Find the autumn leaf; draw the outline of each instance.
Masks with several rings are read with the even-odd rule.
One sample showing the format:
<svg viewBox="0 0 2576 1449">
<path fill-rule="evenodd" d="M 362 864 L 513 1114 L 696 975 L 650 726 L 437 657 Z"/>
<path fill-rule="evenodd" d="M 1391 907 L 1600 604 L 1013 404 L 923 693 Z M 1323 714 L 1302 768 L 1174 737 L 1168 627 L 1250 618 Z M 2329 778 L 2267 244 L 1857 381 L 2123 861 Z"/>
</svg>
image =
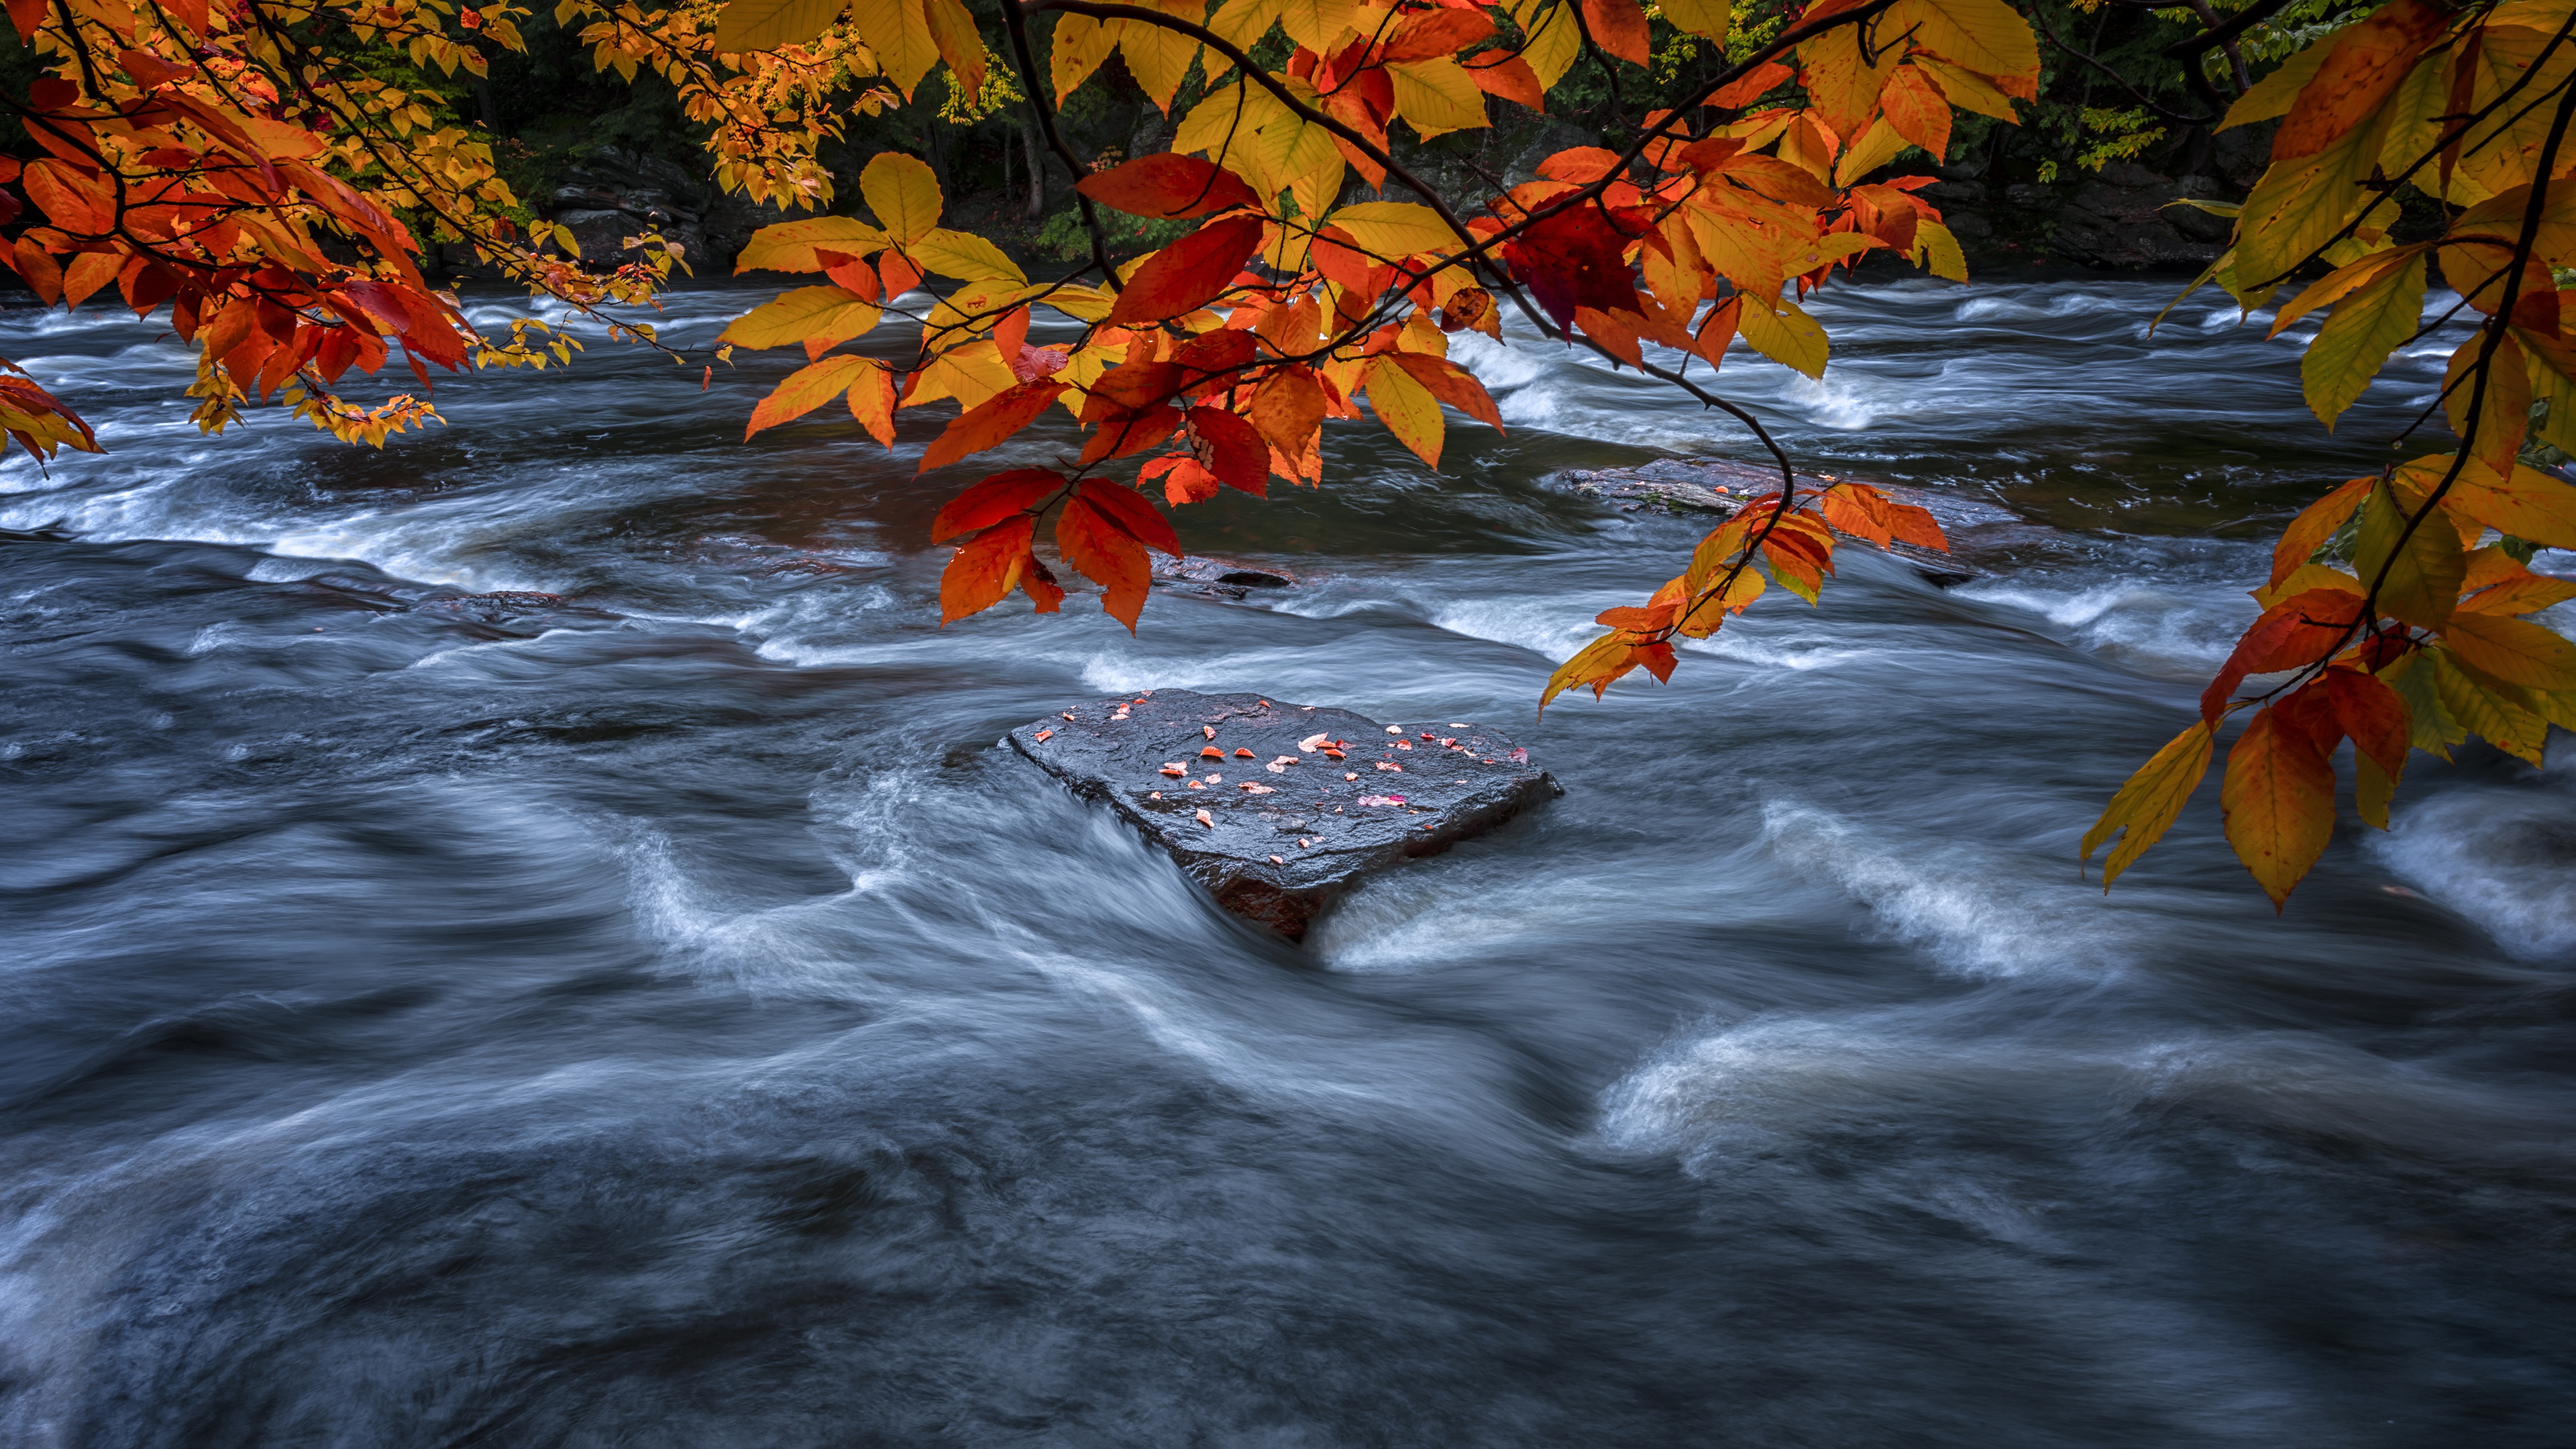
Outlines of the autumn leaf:
<svg viewBox="0 0 2576 1449">
<path fill-rule="evenodd" d="M 2205 718 L 2191 725 L 2131 775 L 2081 842 L 2079 859 L 2089 859 L 2095 849 L 2118 832 L 2120 840 L 2104 864 L 2104 890 L 2168 830 L 2208 769 L 2214 749 L 2214 727 Z"/>
<path fill-rule="evenodd" d="M 1021 582 L 1024 572 L 1035 565 L 1030 546 L 1034 521 L 1024 515 L 1004 520 L 973 535 L 955 551 L 943 572 L 941 588 L 942 625 L 993 607 Z M 1039 611 L 1052 611 L 1042 602 Z"/>
<path fill-rule="evenodd" d="M 1264 221 L 1255 215 L 1219 219 L 1146 259 L 1127 283 L 1107 319 L 1111 326 L 1126 326 L 1161 321 L 1199 309 L 1223 294 L 1259 248 Z"/>
<path fill-rule="evenodd" d="M 1103 608 L 1133 632 L 1150 586 L 1150 568 L 1143 544 L 1098 509 L 1086 488 L 1085 494 L 1067 502 L 1059 516 L 1056 536 L 1057 548 L 1069 566 L 1103 586 Z"/>
<path fill-rule="evenodd" d="M 966 489 L 942 508 L 932 524 L 931 541 L 935 542 L 988 527 L 1015 514 L 1023 513 L 1052 497 L 1070 482 L 1062 474 L 1046 469 L 1019 469 L 991 475 Z"/>
<path fill-rule="evenodd" d="M 1232 172 L 1198 157 L 1166 153 L 1144 156 L 1083 178 L 1075 189 L 1097 201 L 1131 215 L 1162 219 L 1191 217 L 1258 205 L 1260 199 Z"/>
<path fill-rule="evenodd" d="M 1437 469 L 1445 433 L 1445 421 L 1437 398 L 1401 364 L 1384 355 L 1368 363 L 1364 385 L 1373 411 L 1384 426 L 1430 467 Z"/>
<path fill-rule="evenodd" d="M 1273 449 L 1292 455 L 1315 435 L 1326 413 L 1325 397 L 1308 369 L 1300 367 L 1278 370 L 1257 387 L 1247 418 Z"/>
<path fill-rule="evenodd" d="M 926 450 L 915 472 L 925 472 L 1001 444 L 1035 420 L 1066 390 L 1063 383 L 1043 379 L 1019 384 L 960 414 Z"/>
<path fill-rule="evenodd" d="M 2361 599 L 2356 591 L 2329 587 L 2300 593 L 2265 611 L 2242 636 L 2221 669 L 2202 694 L 2201 709 L 2203 720 L 2214 723 L 2223 713 L 2236 686 L 2249 675 L 2293 668 L 2320 661 L 2344 642 L 2358 624 Z"/>
<path fill-rule="evenodd" d="M 714 41 L 717 52 L 769 50 L 806 41 L 822 34 L 845 9 L 844 0 L 727 0 L 718 11 Z"/>
<path fill-rule="evenodd" d="M 2349 134 L 2380 110 L 2414 61 L 2446 25 L 2445 13 L 2419 0 L 2393 0 L 2360 22 L 2345 29 L 2328 42 L 2322 62 L 2297 96 L 2273 142 L 2272 155 L 2275 164 L 2317 154 Z"/>
<path fill-rule="evenodd" d="M 930 167 L 919 159 L 895 152 L 882 152 L 871 159 L 862 173 L 860 185 L 863 197 L 892 242 L 906 246 L 925 238 L 937 225 L 944 207 L 939 185 Z"/>
<path fill-rule="evenodd" d="M 862 335 L 877 325 L 882 309 L 839 286 L 822 286 L 795 289 L 731 322 L 719 336 L 719 342 L 761 350 L 801 342 L 819 342 L 827 347 Z"/>
<path fill-rule="evenodd" d="M 1634 236 L 1616 225 L 1597 207 L 1584 206 L 1546 216 L 1503 245 L 1503 253 L 1514 279 L 1523 284 L 1564 335 L 1580 306 L 1606 312 L 1639 310 L 1638 297 L 1622 252 Z"/>
<path fill-rule="evenodd" d="M 826 358 L 791 373 L 755 409 L 745 430 L 745 440 L 763 430 L 800 417 L 852 388 L 871 371 L 882 373 L 885 365 L 874 360 L 844 355 Z"/>
<path fill-rule="evenodd" d="M 2360 507 L 2360 523 L 2355 545 L 2355 564 L 2362 583 L 2375 587 L 2379 611 L 2404 622 L 2426 628 L 2442 628 L 2451 616 L 2466 568 L 2457 532 L 2440 510 L 2431 510 L 2409 528 L 2409 510 L 2401 509 L 2389 488 L 2377 487 L 2366 495 Z"/>
<path fill-rule="evenodd" d="M 2443 640 L 2459 659 L 2492 678 L 2509 684 L 2549 691 L 2576 690 L 2576 646 L 2553 632 L 2519 619 L 2472 611 L 2454 612 L 2442 628 Z"/>
<path fill-rule="evenodd" d="M 2302 732 L 2280 727 L 2277 709 L 2259 709 L 2230 751 L 2221 797 L 2227 839 L 2279 911 L 2293 889 L 2323 853 L 2332 835 L 2334 779 L 2331 767 Z"/>
</svg>

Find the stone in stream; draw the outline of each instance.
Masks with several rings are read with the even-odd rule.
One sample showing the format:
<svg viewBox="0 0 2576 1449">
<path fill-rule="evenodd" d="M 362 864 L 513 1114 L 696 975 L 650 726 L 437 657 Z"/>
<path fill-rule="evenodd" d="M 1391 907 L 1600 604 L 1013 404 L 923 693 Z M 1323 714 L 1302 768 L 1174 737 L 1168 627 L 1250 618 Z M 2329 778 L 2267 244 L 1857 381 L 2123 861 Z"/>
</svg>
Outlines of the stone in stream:
<svg viewBox="0 0 2576 1449">
<path fill-rule="evenodd" d="M 1341 709 L 1280 703 L 1255 694 L 1212 695 L 1166 688 L 1083 703 L 1015 729 L 1007 737 L 1015 749 L 1089 798 L 1105 800 L 1167 851 L 1227 909 L 1295 940 L 1356 877 L 1416 857 L 1437 853 L 1562 790 L 1501 734 L 1469 723 L 1439 722 L 1390 726 Z"/>
<path fill-rule="evenodd" d="M 1696 512 L 1731 515 L 1746 497 L 1779 491 L 1778 470 L 1723 458 L 1656 459 L 1641 465 L 1565 472 L 1544 480 L 1577 495 L 1610 503 L 1625 511 Z M 1994 551 L 2007 542 L 2023 542 L 2030 529 L 2013 513 L 1996 505 L 1950 493 L 1870 480 L 1865 481 L 1895 501 L 1929 509 L 1952 544 L 1948 554 L 1897 541 L 1887 547 L 1929 581 L 1945 587 L 1976 579 L 1982 572 L 1964 557 Z M 1831 475 L 1798 474 L 1800 496 L 1844 480 Z"/>
</svg>

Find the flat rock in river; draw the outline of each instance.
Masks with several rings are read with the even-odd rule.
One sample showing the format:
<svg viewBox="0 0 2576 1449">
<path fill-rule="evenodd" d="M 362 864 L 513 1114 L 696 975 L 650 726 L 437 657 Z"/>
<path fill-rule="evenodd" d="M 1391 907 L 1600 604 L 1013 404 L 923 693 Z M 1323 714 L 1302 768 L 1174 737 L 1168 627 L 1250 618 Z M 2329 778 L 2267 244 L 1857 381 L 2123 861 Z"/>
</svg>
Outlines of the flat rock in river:
<svg viewBox="0 0 2576 1449">
<path fill-rule="evenodd" d="M 1437 853 L 1562 790 L 1503 735 L 1473 724 L 1440 722 L 1389 725 L 1340 709 L 1279 703 L 1254 694 L 1213 695 L 1169 689 L 1085 702 L 1011 731 L 1012 747 L 1086 796 L 1106 801 L 1171 854 L 1229 910 L 1294 938 L 1358 876 L 1411 858 Z"/>
<path fill-rule="evenodd" d="M 1547 480 L 1559 488 L 1630 511 L 1695 512 L 1732 515 L 1746 497 L 1779 490 L 1778 470 L 1721 458 L 1656 459 L 1638 466 L 1566 471 Z M 1965 560 L 1994 534 L 2018 531 L 2019 517 L 1999 506 L 1955 494 L 1871 480 L 1864 480 L 1896 501 L 1928 508 L 1952 543 L 1949 554 L 1897 542 L 1888 548 L 1932 582 L 1946 586 L 1976 578 L 1981 571 Z M 1836 476 L 1798 474 L 1800 494 L 1845 480 Z"/>
</svg>

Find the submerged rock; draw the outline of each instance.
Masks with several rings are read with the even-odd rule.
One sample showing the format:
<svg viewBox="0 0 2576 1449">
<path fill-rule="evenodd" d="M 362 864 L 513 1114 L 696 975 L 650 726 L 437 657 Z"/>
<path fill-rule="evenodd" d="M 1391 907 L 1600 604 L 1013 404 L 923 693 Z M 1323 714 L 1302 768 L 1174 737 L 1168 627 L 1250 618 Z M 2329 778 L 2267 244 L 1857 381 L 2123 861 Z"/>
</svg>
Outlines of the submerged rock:
<svg viewBox="0 0 2576 1449">
<path fill-rule="evenodd" d="M 1080 704 L 1011 731 L 1012 747 L 1089 798 L 1105 800 L 1167 851 L 1227 909 L 1294 939 L 1358 876 L 1413 858 L 1437 853 L 1562 790 L 1502 734 L 1472 724 L 1448 722 L 1387 725 L 1341 709 L 1279 703 L 1254 694 L 1211 695 L 1170 688 Z"/>
<path fill-rule="evenodd" d="M 1725 459 L 1657 459 L 1638 466 L 1568 471 L 1546 480 L 1568 491 L 1630 511 L 1734 513 L 1747 497 L 1778 491 L 1780 476 L 1777 469 Z M 1965 558 L 1989 531 L 2012 529 L 2021 522 L 2016 515 L 1996 505 L 1947 493 L 1864 479 L 1897 502 L 1924 507 L 1932 513 L 1953 546 L 1949 554 L 1899 542 L 1887 548 L 1928 580 L 1944 587 L 1973 580 L 1982 572 Z M 1836 475 L 1797 474 L 1801 495 L 1844 480 Z"/>
<path fill-rule="evenodd" d="M 1255 591 L 1286 589 L 1297 586 L 1297 577 L 1281 569 L 1217 557 L 1191 555 L 1175 559 L 1157 553 L 1151 579 L 1154 586 L 1202 596 L 1242 600 Z"/>
</svg>

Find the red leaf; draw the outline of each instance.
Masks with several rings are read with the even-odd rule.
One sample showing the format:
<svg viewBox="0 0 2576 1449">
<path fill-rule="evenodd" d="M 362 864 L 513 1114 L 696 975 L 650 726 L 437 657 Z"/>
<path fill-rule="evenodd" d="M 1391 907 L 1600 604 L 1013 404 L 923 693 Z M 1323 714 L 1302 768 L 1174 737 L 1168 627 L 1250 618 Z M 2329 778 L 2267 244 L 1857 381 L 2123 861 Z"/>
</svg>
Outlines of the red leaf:
<svg viewBox="0 0 2576 1449">
<path fill-rule="evenodd" d="M 976 534 L 957 549 L 943 572 L 941 587 L 942 624 L 983 611 L 997 603 L 1020 583 L 1024 571 L 1035 564 L 1030 548 L 1034 520 L 1021 516 L 1007 519 Z"/>
<path fill-rule="evenodd" d="M 1161 445 L 1171 437 L 1183 421 L 1183 413 L 1175 407 L 1157 406 L 1145 412 L 1129 413 L 1114 409 L 1087 441 L 1078 461 L 1083 466 L 1147 451 Z"/>
<path fill-rule="evenodd" d="M 931 536 L 933 543 L 995 524 L 1010 516 L 1025 511 L 1066 485 L 1068 480 L 1056 471 L 1041 469 L 1016 469 L 992 475 L 969 487 L 944 506 L 933 522 Z"/>
<path fill-rule="evenodd" d="M 1256 389 L 1247 418 L 1273 448 L 1293 459 L 1316 433 L 1326 413 L 1326 399 L 1311 370 L 1301 365 L 1276 371 Z"/>
<path fill-rule="evenodd" d="M 1081 483 L 1077 496 L 1139 542 L 1178 558 L 1183 551 L 1169 522 L 1140 494 L 1134 490 L 1096 480 Z"/>
<path fill-rule="evenodd" d="M 1257 352 L 1252 333 L 1233 329 L 1222 329 L 1189 339 L 1173 349 L 1170 360 L 1180 370 L 1184 380 L 1183 391 L 1201 395 L 1231 383 L 1230 374 L 1252 363 Z"/>
<path fill-rule="evenodd" d="M 1160 476 L 1164 481 L 1164 495 L 1167 503 L 1175 507 L 1207 500 L 1219 491 L 1219 479 L 1193 458 L 1181 456 L 1165 456 L 1149 462 L 1140 474 L 1140 481 L 1149 481 Z"/>
<path fill-rule="evenodd" d="M 2327 847 L 2333 828 L 2334 775 L 2331 767 L 2300 731 L 2282 727 L 2276 709 L 2260 709 L 2230 751 L 2221 797 L 2228 840 L 2278 908 Z"/>
<path fill-rule="evenodd" d="M 2338 589 L 2314 589 L 2301 593 L 2267 610 L 2243 635 L 2221 671 L 2205 690 L 2201 700 L 2204 720 L 2216 721 L 2237 685 L 2248 675 L 2295 667 L 2322 658 L 2345 637 L 2361 603 L 2356 594 Z"/>
<path fill-rule="evenodd" d="M 1373 59 L 1379 65 L 1451 55 L 1466 46 L 1491 36 L 1495 29 L 1493 21 L 1477 9 L 1440 9 L 1411 14 L 1398 23 L 1388 41 Z"/>
<path fill-rule="evenodd" d="M 1559 325 L 1561 335 L 1579 306 L 1601 311 L 1642 312 L 1629 268 L 1621 255 L 1633 236 L 1619 228 L 1599 207 L 1587 206 L 1546 217 L 1504 244 L 1504 256 L 1515 279 L 1527 285 L 1538 302 Z"/>
<path fill-rule="evenodd" d="M 1265 496 L 1268 467 L 1267 445 L 1252 424 L 1232 413 L 1209 407 L 1193 407 L 1187 414 L 1188 422 L 1200 445 L 1195 451 L 1198 462 L 1226 485 L 1257 496 Z"/>
<path fill-rule="evenodd" d="M 1018 384 L 958 416 L 927 448 L 915 472 L 925 472 L 998 445 L 1035 420 L 1065 390 L 1064 385 L 1047 379 Z"/>
<path fill-rule="evenodd" d="M 1258 197 L 1245 182 L 1229 171 L 1199 157 L 1164 153 L 1146 156 L 1082 179 L 1075 189 L 1094 200 L 1131 215 L 1160 219 L 1191 217 L 1258 204 Z"/>
<path fill-rule="evenodd" d="M 1259 248 L 1265 223 L 1259 216 L 1241 216 L 1215 221 L 1148 258 L 1129 280 L 1106 320 L 1111 326 L 1125 326 L 1162 321 L 1194 311 L 1221 296 Z"/>
<path fill-rule="evenodd" d="M 2341 731 L 2352 738 L 2356 748 L 2392 778 L 2402 773 L 2411 738 L 2411 711 L 2401 695 L 2374 676 L 2355 669 L 2337 667 L 2328 669 L 2323 677 Z"/>
<path fill-rule="evenodd" d="M 1059 552 L 1070 566 L 1104 586 L 1103 608 L 1133 631 L 1150 585 L 1150 569 L 1143 545 L 1092 505 L 1090 496 L 1095 485 L 1086 484 L 1082 496 L 1068 502 L 1060 516 L 1056 534 Z"/>
</svg>

